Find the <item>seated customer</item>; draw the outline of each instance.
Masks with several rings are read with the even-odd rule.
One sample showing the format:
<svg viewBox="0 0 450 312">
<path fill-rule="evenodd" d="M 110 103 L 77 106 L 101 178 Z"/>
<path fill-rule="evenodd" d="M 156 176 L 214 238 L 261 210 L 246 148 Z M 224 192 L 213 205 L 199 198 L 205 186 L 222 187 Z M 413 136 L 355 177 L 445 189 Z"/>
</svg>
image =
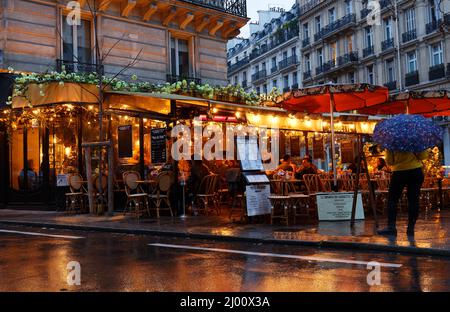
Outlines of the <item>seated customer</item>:
<svg viewBox="0 0 450 312">
<path fill-rule="evenodd" d="M 305 155 L 305 156 L 302 161 L 302 164 L 296 172 L 296 178 L 299 179 L 303 179 L 303 175 L 308 174 L 317 174 L 318 170 L 316 166 L 312 163 L 312 159 L 310 155 Z"/>
<path fill-rule="evenodd" d="M 282 160 L 280 165 L 278 166 L 276 170 L 278 171 L 279 170 L 295 172 L 296 170 L 295 164 L 292 163 L 290 155 L 285 155 Z"/>
</svg>

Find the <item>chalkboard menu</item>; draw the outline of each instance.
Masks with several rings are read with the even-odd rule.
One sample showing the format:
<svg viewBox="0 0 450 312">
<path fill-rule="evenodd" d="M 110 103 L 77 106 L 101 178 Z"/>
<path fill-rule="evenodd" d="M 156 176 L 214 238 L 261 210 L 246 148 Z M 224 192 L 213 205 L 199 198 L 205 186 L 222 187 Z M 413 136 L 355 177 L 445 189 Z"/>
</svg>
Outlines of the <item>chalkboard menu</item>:
<svg viewBox="0 0 450 312">
<path fill-rule="evenodd" d="M 341 141 L 341 162 L 344 163 L 351 163 L 353 162 L 355 157 L 354 152 L 354 146 L 353 141 L 349 140 L 344 140 L 346 141 Z"/>
<path fill-rule="evenodd" d="M 166 128 L 154 128 L 156 129 L 151 129 L 151 159 L 152 163 L 165 163 L 166 161 Z"/>
<path fill-rule="evenodd" d="M 123 158 L 132 157 L 133 150 L 132 149 L 132 125 L 126 125 L 122 126 L 118 126 L 118 152 L 119 158 Z"/>
<path fill-rule="evenodd" d="M 323 137 L 319 138 L 314 138 L 313 141 L 313 158 L 316 159 L 325 159 L 324 146 L 324 144 Z"/>
</svg>

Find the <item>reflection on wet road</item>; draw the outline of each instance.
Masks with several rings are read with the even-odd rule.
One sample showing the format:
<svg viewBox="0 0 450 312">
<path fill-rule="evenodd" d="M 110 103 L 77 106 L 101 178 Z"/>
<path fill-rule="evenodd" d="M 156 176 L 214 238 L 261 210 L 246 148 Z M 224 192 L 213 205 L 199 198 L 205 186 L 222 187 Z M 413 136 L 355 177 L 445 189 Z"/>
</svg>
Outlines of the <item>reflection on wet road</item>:
<svg viewBox="0 0 450 312">
<path fill-rule="evenodd" d="M 148 236 L 16 227 L 1 225 L 0 230 L 0 291 L 212 291 L 425 291 L 450 291 L 450 259 L 376 253 L 360 251 L 355 252 L 326 250 L 305 247 L 224 242 Z M 67 265 L 72 260 L 81 264 L 81 286 L 67 284 Z M 372 286 L 367 284 L 367 276 L 371 271 L 366 265 L 374 260 L 381 265 L 381 284 Z M 77 236 L 83 239 L 72 239 Z"/>
</svg>

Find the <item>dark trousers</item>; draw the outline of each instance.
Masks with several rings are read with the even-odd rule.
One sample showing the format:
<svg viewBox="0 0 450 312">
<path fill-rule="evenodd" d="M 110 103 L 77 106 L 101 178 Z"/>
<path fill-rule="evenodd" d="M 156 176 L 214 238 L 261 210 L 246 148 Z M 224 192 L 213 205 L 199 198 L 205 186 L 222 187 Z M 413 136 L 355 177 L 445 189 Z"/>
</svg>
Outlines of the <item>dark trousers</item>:
<svg viewBox="0 0 450 312">
<path fill-rule="evenodd" d="M 390 183 L 388 199 L 388 223 L 390 227 L 395 227 L 397 214 L 397 205 L 405 186 L 407 187 L 408 211 L 408 223 L 414 225 L 419 215 L 419 208 L 420 191 L 424 178 L 423 172 L 421 168 L 420 168 L 410 170 L 398 171 L 393 172 Z"/>
</svg>

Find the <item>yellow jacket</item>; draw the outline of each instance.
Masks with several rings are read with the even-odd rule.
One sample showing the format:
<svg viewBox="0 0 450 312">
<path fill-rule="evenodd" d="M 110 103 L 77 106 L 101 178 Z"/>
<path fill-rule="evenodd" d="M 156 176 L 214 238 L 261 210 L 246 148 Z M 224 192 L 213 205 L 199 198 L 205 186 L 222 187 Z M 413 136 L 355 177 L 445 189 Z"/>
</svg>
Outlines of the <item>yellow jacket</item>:
<svg viewBox="0 0 450 312">
<path fill-rule="evenodd" d="M 396 152 L 386 151 L 386 163 L 391 167 L 392 171 L 399 171 L 415 169 L 423 167 L 422 160 L 428 159 L 428 151 L 423 151 L 419 153 L 405 152 Z"/>
</svg>

